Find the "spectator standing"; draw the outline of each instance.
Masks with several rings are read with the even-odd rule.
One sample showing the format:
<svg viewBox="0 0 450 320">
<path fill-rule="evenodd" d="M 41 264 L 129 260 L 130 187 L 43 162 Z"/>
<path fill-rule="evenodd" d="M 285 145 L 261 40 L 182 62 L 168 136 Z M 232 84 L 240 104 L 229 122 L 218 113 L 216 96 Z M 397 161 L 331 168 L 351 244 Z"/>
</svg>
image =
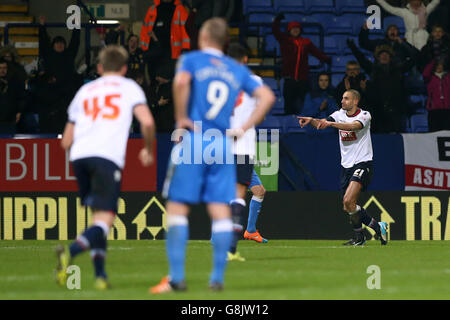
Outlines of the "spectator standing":
<svg viewBox="0 0 450 320">
<path fill-rule="evenodd" d="M 19 122 L 25 101 L 25 96 L 24 87 L 16 80 L 8 76 L 8 62 L 4 59 L 0 59 L 0 134 L 14 134 L 16 131 L 16 124 Z"/>
<path fill-rule="evenodd" d="M 447 66 L 450 58 L 450 37 L 445 33 L 444 28 L 440 25 L 434 25 L 432 29 L 431 35 L 427 43 L 420 52 L 418 60 L 418 64 L 419 70 L 423 71 L 426 65 L 428 65 L 433 59 L 447 61 Z"/>
<path fill-rule="evenodd" d="M 284 18 L 284 14 L 278 14 L 273 21 L 272 30 L 274 35 L 280 45 L 282 58 L 282 77 L 285 79 L 284 84 L 283 93 L 285 104 L 285 114 L 300 114 L 302 105 L 306 94 L 309 88 L 309 73 L 308 56 L 312 55 L 324 62 L 331 63 L 331 58 L 327 56 L 321 51 L 308 39 L 301 36 L 302 30 L 302 25 L 298 22 L 289 22 L 287 28 L 287 32 L 281 32 L 281 22 Z"/>
<path fill-rule="evenodd" d="M 75 69 L 75 59 L 77 55 L 80 43 L 80 30 L 76 29 L 72 30 L 72 36 L 68 47 L 63 36 L 56 36 L 51 42 L 45 27 L 46 18 L 41 16 L 39 19 L 40 24 L 39 31 L 39 53 L 44 70 L 40 77 L 38 92 L 39 104 L 39 118 L 40 128 L 42 133 L 62 133 L 67 119 L 67 108 L 76 92 L 82 83 L 81 79 Z"/>
<path fill-rule="evenodd" d="M 441 0 L 433 0 L 425 7 L 422 0 L 409 0 L 407 5 L 405 8 L 395 7 L 390 5 L 384 0 L 377 0 L 378 4 L 384 8 L 388 12 L 392 14 L 403 18 L 406 31 L 405 37 L 410 44 L 419 50 L 426 44 L 429 36 L 428 32 L 426 29 L 428 16 L 439 4 Z"/>
<path fill-rule="evenodd" d="M 0 57 L 7 61 L 8 65 L 8 77 L 13 78 L 25 86 L 26 81 L 28 76 L 23 65 L 19 61 L 19 55 L 16 48 L 12 46 L 8 45 L 0 49 Z"/>
<path fill-rule="evenodd" d="M 360 50 L 356 46 L 352 40 L 347 40 L 348 45 L 357 59 L 361 66 L 370 77 L 371 80 L 367 82 L 367 100 L 370 111 L 373 117 L 373 131 L 379 133 L 401 132 L 403 126 L 402 122 L 403 118 L 406 114 L 406 97 L 403 85 L 404 81 L 404 73 L 410 70 L 415 64 L 414 60 L 410 57 L 402 62 L 394 62 L 393 59 L 394 54 L 392 48 L 387 45 L 382 45 L 377 47 L 374 54 L 375 62 L 368 60 Z"/>
<path fill-rule="evenodd" d="M 174 108 L 172 92 L 172 83 L 174 75 L 174 65 L 165 64 L 160 66 L 155 73 L 155 78 L 150 88 L 150 93 L 149 104 L 155 120 L 157 131 L 163 133 L 170 133 L 174 130 L 175 122 Z"/>
<path fill-rule="evenodd" d="M 126 77 L 136 80 L 139 75 L 145 74 L 145 58 L 144 52 L 139 46 L 139 36 L 134 34 L 130 34 L 127 38 L 125 48 L 127 51 L 129 56 L 127 65 L 128 69 Z M 123 32 L 124 28 L 122 25 L 114 29 L 109 30 L 105 37 L 105 44 L 108 45 L 112 44 L 116 44 L 120 35 L 120 32 Z"/>
<path fill-rule="evenodd" d="M 399 35 L 399 30 L 397 25 L 393 24 L 389 25 L 386 30 L 385 37 L 381 39 L 369 39 L 369 30 L 366 22 L 361 29 L 359 34 L 358 41 L 360 48 L 367 50 L 373 53 L 378 45 L 387 45 L 391 46 L 394 52 L 394 61 L 399 62 L 404 61 L 406 57 L 409 57 L 412 50 L 418 54 L 419 50 L 418 50 L 407 42 L 402 40 Z"/>
<path fill-rule="evenodd" d="M 141 29 L 141 39 L 140 46 L 143 51 L 153 51 L 155 52 L 148 64 L 148 69 L 152 80 L 154 77 L 153 71 L 159 65 L 163 64 L 171 59 L 175 60 L 179 58 L 182 52 L 190 49 L 190 39 L 185 29 L 185 25 L 188 17 L 188 13 L 186 9 L 182 4 L 180 0 L 154 0 L 154 4 L 149 8 L 143 25 Z"/>
<path fill-rule="evenodd" d="M 428 94 L 427 106 L 428 114 L 428 121 L 429 131 L 432 132 L 442 130 L 450 130 L 450 75 L 448 71 L 448 67 L 443 60 L 438 60 L 433 59 L 425 68 L 423 75 L 424 80 L 427 86 Z"/>
</svg>

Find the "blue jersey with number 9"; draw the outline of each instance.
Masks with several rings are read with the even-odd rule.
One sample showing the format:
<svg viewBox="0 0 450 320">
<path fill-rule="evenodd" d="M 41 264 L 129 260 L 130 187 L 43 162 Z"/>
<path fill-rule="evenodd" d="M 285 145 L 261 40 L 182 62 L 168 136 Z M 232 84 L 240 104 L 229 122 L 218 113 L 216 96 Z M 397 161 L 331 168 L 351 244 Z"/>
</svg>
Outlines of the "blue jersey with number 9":
<svg viewBox="0 0 450 320">
<path fill-rule="evenodd" d="M 239 93 L 244 90 L 251 96 L 255 89 L 262 85 L 251 77 L 251 73 L 247 67 L 226 56 L 220 51 L 212 49 L 205 49 L 201 51 L 196 51 L 183 55 L 180 59 L 177 66 L 177 73 L 182 71 L 190 73 L 191 77 L 191 91 L 189 99 L 188 110 L 189 118 L 193 121 L 202 121 L 202 131 L 213 128 L 217 129 L 224 133 L 226 129 L 230 128 L 230 118 Z"/>
</svg>

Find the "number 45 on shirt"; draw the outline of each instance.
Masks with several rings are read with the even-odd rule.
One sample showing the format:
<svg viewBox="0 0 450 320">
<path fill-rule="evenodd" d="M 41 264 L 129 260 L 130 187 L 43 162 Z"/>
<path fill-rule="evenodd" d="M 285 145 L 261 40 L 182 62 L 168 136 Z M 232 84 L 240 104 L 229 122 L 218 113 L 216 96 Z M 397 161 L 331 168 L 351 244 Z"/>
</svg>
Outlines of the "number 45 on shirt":
<svg viewBox="0 0 450 320">
<path fill-rule="evenodd" d="M 92 117 L 93 121 L 95 121 L 101 112 L 101 117 L 105 119 L 113 120 L 117 118 L 120 113 L 120 109 L 113 101 L 114 99 L 118 99 L 122 96 L 119 94 L 112 94 L 110 95 L 106 95 L 104 100 L 103 105 L 99 105 L 99 98 L 95 97 L 91 99 L 87 99 L 83 102 L 85 115 L 88 117 Z"/>
</svg>

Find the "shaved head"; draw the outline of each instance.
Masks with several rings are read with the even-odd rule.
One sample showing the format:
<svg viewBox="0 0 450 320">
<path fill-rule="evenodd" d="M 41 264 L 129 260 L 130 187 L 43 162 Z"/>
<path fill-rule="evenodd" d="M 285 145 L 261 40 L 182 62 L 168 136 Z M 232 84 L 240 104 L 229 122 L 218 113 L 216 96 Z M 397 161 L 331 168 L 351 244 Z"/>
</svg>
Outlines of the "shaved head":
<svg viewBox="0 0 450 320">
<path fill-rule="evenodd" d="M 224 19 L 216 17 L 205 21 L 200 30 L 200 40 L 203 41 L 214 44 L 223 49 L 227 41 L 228 35 L 228 27 L 227 23 Z"/>
</svg>

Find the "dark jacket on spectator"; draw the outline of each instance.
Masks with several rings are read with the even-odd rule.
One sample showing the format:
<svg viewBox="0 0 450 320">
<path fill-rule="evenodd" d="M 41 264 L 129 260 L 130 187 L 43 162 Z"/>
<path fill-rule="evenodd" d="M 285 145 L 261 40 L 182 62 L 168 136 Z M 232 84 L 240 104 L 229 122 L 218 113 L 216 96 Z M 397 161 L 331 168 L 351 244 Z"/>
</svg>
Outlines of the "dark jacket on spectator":
<svg viewBox="0 0 450 320">
<path fill-rule="evenodd" d="M 361 87 L 361 81 L 366 79 L 365 75 L 363 73 L 359 73 L 356 77 L 349 77 L 350 90 L 351 89 L 357 90 L 360 93 L 361 97 L 359 104 L 360 107 L 366 107 L 366 101 L 365 94 L 366 90 Z M 339 108 L 343 107 L 341 102 L 343 95 L 347 90 L 347 89 L 345 85 L 345 79 L 347 76 L 346 74 L 336 88 L 335 98 L 338 106 Z"/>
<path fill-rule="evenodd" d="M 383 45 L 387 45 L 391 46 L 395 54 L 394 59 L 399 62 L 403 61 L 413 53 L 416 55 L 420 52 L 417 49 L 404 40 L 400 43 L 390 40 L 387 35 L 383 38 L 377 39 L 369 39 L 369 30 L 367 29 L 361 28 L 358 38 L 358 43 L 361 48 L 369 51 L 374 52 L 377 46 Z"/>
<path fill-rule="evenodd" d="M 19 56 L 17 50 L 12 46 L 8 45 L 0 49 L 0 57 L 2 57 L 6 54 L 8 53 L 12 56 L 12 61 L 10 63 L 8 60 L 8 78 L 13 79 L 14 79 L 18 82 L 24 85 L 27 79 L 27 74 L 23 65 L 18 62 L 19 58 Z"/>
<path fill-rule="evenodd" d="M 44 70 L 48 76 L 54 76 L 57 82 L 72 82 L 76 76 L 75 63 L 75 59 L 77 55 L 80 43 L 80 30 L 76 29 L 72 32 L 72 36 L 69 44 L 64 51 L 60 53 L 55 51 L 53 48 L 45 26 L 39 26 L 39 54 L 43 61 Z"/>
<path fill-rule="evenodd" d="M 408 59 L 402 62 L 397 62 L 393 60 L 391 54 L 391 62 L 388 64 L 380 64 L 376 58 L 374 63 L 367 59 L 361 51 L 356 46 L 353 42 L 349 42 L 349 46 L 361 66 L 370 77 L 371 80 L 367 82 L 367 101 L 369 109 L 373 117 L 373 124 L 374 132 L 399 132 L 402 130 L 401 125 L 402 118 L 406 113 L 406 99 L 405 90 L 403 84 L 403 74 L 411 69 L 414 65 L 414 59 Z"/>
<path fill-rule="evenodd" d="M 328 57 L 313 44 L 310 39 L 304 38 L 300 36 L 295 38 L 286 33 L 281 31 L 280 26 L 281 24 L 280 19 L 275 18 L 273 22 L 272 29 L 274 35 L 280 45 L 281 53 L 283 61 L 282 64 L 282 77 L 289 77 L 296 80 L 308 80 L 309 71 L 308 56 L 311 54 L 323 62 L 331 62 L 331 58 Z"/>
<path fill-rule="evenodd" d="M 7 78 L 0 78 L 0 123 L 15 123 L 17 114 L 22 112 L 25 106 L 25 88 L 18 80 Z"/>
<path fill-rule="evenodd" d="M 450 37 L 446 34 L 439 40 L 435 40 L 430 37 L 426 45 L 420 51 L 417 63 L 419 70 L 423 72 L 426 66 L 434 59 L 438 59 L 447 61 L 448 66 L 450 61 Z"/>
</svg>

